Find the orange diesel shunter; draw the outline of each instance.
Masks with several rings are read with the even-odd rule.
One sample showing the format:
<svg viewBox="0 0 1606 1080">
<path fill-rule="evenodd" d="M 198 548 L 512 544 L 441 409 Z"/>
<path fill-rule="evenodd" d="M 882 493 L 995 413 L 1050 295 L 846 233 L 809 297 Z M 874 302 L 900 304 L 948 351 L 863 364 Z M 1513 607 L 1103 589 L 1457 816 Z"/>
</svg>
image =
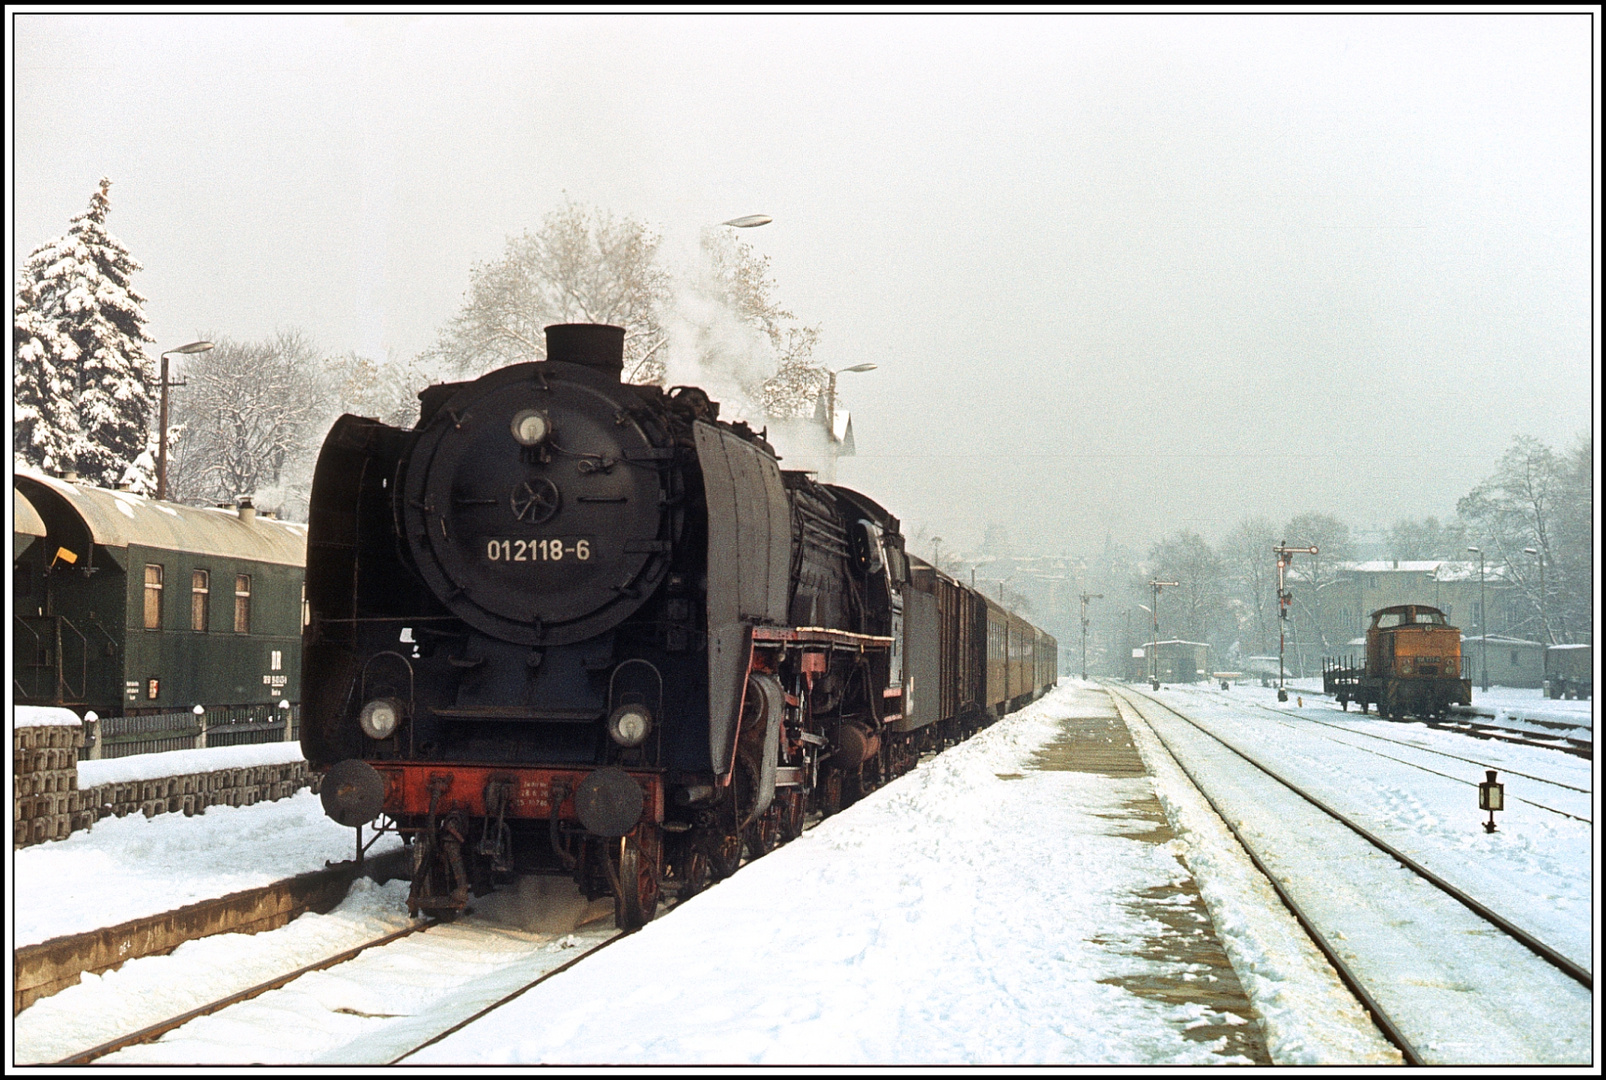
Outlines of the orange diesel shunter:
<svg viewBox="0 0 1606 1080">
<path fill-rule="evenodd" d="M 1366 636 L 1365 667 L 1350 666 L 1338 661 L 1323 660 L 1324 691 L 1337 698 L 1346 710 L 1350 701 L 1358 702 L 1365 713 L 1374 703 L 1382 716 L 1396 719 L 1408 715 L 1430 718 L 1444 714 L 1452 704 L 1471 705 L 1471 683 L 1461 676 L 1461 636 L 1458 628 L 1449 625 L 1443 612 L 1427 605 L 1397 605 L 1374 612 Z"/>
</svg>

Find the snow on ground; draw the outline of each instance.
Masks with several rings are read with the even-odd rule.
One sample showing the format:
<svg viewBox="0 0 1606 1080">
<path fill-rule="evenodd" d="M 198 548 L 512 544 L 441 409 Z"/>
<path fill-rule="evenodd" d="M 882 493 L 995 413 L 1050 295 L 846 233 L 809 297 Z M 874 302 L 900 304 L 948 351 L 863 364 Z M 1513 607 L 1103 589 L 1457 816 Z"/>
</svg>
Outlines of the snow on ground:
<svg viewBox="0 0 1606 1080">
<path fill-rule="evenodd" d="M 1340 1063 L 1401 1064 L 1401 1055 L 1381 1034 L 1226 826 L 1147 726 L 1135 721 L 1128 727 L 1154 779 L 1154 786 L 1183 845 L 1182 858 L 1198 882 L 1219 937 L 1244 988 L 1260 1016 L 1270 1055 L 1280 1065 L 1316 1065 Z"/>
<path fill-rule="evenodd" d="M 1059 736 L 1061 719 L 1109 708 L 1102 692 L 1069 682 L 1043 700 L 940 756 L 614 945 L 407 1060 L 413 1064 L 632 1064 L 1231 1063 L 1206 1026 L 1239 1021 L 1198 1001 L 1173 1005 L 1126 989 L 1147 975 L 1188 976 L 1188 965 L 1143 955 L 1163 928 L 1139 896 L 1183 881 L 1191 869 L 1279 1064 L 1396 1061 L 1211 813 L 1141 732 L 1133 732 L 1156 777 L 1115 778 L 1093 773 L 1034 770 L 1033 752 Z M 492 903 L 480 915 L 391 944 L 117 1055 L 118 1063 L 382 1063 L 575 954 L 563 945 L 597 940 L 602 928 L 561 937 L 497 915 Z M 113 923 L 348 858 L 352 833 L 327 821 L 315 796 L 303 791 L 292 800 L 208 811 L 207 816 L 107 819 L 91 833 L 15 853 L 19 943 Z M 37 1004 L 17 1017 L 18 1046 L 46 1061 L 105 1039 L 105 1025 L 128 1030 L 274 972 L 291 970 L 404 921 L 405 883 L 360 883 L 336 913 L 303 917 L 278 931 L 193 942 L 166 956 L 135 961 Z M 1179 838 L 1164 845 L 1142 838 L 1153 826 L 1133 809 L 1152 790 L 1162 798 Z M 1539 756 L 1533 769 L 1562 754 L 1501 746 Z M 1356 751 L 1328 743 L 1337 763 Z"/>
<path fill-rule="evenodd" d="M 327 862 L 349 859 L 354 855 L 354 831 L 326 818 L 318 796 L 305 788 L 289 798 L 242 807 L 215 806 L 192 818 L 171 814 L 102 819 L 88 832 L 14 851 L 10 881 L 15 898 L 13 947 L 118 924 L 325 867 Z M 393 833 L 380 838 L 369 853 L 375 856 L 400 845 Z"/>
<path fill-rule="evenodd" d="M 1565 737 L 1593 741 L 1593 701 L 1550 700 L 1538 689 L 1493 686 L 1486 692 L 1473 684 L 1471 709 L 1458 708 L 1451 714 L 1473 722 L 1491 723 L 1497 726 L 1554 738 Z M 1290 699 L 1287 703 L 1277 703 L 1275 684 L 1268 688 L 1246 682 L 1235 685 L 1228 693 L 1235 698 L 1279 708 L 1300 708 L 1343 711 L 1337 701 L 1322 694 L 1322 680 L 1317 678 L 1285 680 Z M 1192 689 L 1215 687 L 1217 683 L 1198 683 Z"/>
<path fill-rule="evenodd" d="M 305 914 L 279 930 L 254 935 L 222 934 L 184 943 L 170 954 L 131 960 L 112 972 L 83 975 L 79 984 L 35 1003 L 15 1017 L 14 1054 L 17 1063 L 54 1062 L 309 964 L 410 924 L 404 905 L 409 883 L 401 880 L 383 885 L 358 878 L 344 902 L 327 915 Z"/>
<path fill-rule="evenodd" d="M 1186 1027 L 1225 1019 L 1201 1004 L 1166 1005 L 1121 988 L 1120 979 L 1178 967 L 1136 956 L 1157 924 L 1139 911 L 1138 893 L 1186 878 L 1172 847 L 1137 838 L 1152 826 L 1128 808 L 1132 798 L 1149 794 L 1149 778 L 1118 779 L 1083 772 L 1032 772 L 1031 753 L 1060 733 L 1059 721 L 1079 705 L 1108 708 L 1103 695 L 1066 686 L 858 803 L 625 940 L 407 1060 L 411 1064 L 635 1063 L 640 1064 L 1226 1063 L 1218 1041 L 1186 1039 Z"/>
<path fill-rule="evenodd" d="M 1592 792 L 1591 763 L 1553 750 L 1491 742 L 1423 727 L 1328 711 L 1318 714 L 1355 732 L 1372 732 L 1462 754 L 1466 760 L 1438 757 L 1417 759 L 1409 746 L 1376 743 L 1321 725 L 1303 725 L 1297 717 L 1241 708 L 1230 692 L 1168 688 L 1159 695 L 1204 722 L 1219 735 L 1397 846 L 1404 852 L 1586 967 L 1592 954 L 1592 822 L 1564 817 L 1543 806 L 1590 814 L 1589 810 L 1555 797 L 1566 794 L 1529 777 L 1505 776 L 1507 809 L 1498 815 L 1498 830 L 1491 834 L 1482 829 L 1488 814 L 1478 811 L 1477 785 L 1487 768 L 1517 768 L 1530 776 L 1557 780 Z M 1430 733 L 1439 738 L 1419 740 L 1418 733 Z"/>
</svg>

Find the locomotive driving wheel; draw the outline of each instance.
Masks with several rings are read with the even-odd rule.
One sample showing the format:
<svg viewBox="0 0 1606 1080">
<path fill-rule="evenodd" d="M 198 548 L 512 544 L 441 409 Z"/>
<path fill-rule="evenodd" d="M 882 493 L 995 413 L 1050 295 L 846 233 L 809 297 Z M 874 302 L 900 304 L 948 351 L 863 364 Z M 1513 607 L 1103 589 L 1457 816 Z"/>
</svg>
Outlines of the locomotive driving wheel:
<svg viewBox="0 0 1606 1080">
<path fill-rule="evenodd" d="M 790 788 L 783 794 L 777 794 L 777 802 L 784 801 L 780 827 L 782 842 L 789 842 L 801 836 L 804 829 L 806 810 L 806 799 L 801 788 Z"/>
<path fill-rule="evenodd" d="M 681 884 L 678 899 L 684 901 L 704 890 L 710 884 L 712 867 L 709 853 L 694 845 L 687 855 L 680 872 Z"/>
<path fill-rule="evenodd" d="M 748 850 L 752 858 L 758 858 L 775 849 L 781 842 L 783 802 L 778 795 L 766 811 L 750 823 L 744 832 Z"/>
<path fill-rule="evenodd" d="M 719 880 L 734 874 L 740 865 L 743 851 L 743 838 L 739 832 L 729 831 L 715 836 L 710 854 L 710 867 L 714 880 Z"/>
</svg>

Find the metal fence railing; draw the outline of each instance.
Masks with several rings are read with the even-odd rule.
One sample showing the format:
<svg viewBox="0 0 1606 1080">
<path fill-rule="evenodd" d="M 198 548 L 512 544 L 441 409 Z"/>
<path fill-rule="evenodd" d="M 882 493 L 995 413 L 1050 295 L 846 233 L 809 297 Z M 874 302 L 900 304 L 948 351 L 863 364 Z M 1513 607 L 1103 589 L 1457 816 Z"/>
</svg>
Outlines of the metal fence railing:
<svg viewBox="0 0 1606 1080">
<path fill-rule="evenodd" d="M 166 751 L 295 741 L 299 736 L 299 704 L 285 711 L 268 705 L 211 707 L 198 716 L 192 711 L 100 718 L 96 724 L 94 752 L 83 755 L 105 759 Z"/>
</svg>

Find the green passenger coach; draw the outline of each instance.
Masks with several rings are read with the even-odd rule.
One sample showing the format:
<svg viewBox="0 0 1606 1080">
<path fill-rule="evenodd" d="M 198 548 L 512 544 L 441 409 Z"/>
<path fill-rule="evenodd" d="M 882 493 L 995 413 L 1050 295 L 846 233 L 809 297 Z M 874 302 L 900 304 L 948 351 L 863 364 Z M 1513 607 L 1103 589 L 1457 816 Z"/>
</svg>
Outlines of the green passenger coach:
<svg viewBox="0 0 1606 1080">
<path fill-rule="evenodd" d="M 306 526 L 257 515 L 246 500 L 237 508 L 201 509 L 18 470 L 14 482 L 15 520 L 33 539 L 14 548 L 12 625 L 14 701 L 19 704 L 64 706 L 106 717 L 178 713 L 196 706 L 265 720 L 281 700 L 298 704 Z"/>
</svg>

